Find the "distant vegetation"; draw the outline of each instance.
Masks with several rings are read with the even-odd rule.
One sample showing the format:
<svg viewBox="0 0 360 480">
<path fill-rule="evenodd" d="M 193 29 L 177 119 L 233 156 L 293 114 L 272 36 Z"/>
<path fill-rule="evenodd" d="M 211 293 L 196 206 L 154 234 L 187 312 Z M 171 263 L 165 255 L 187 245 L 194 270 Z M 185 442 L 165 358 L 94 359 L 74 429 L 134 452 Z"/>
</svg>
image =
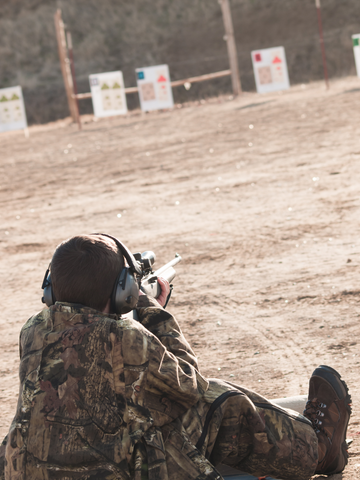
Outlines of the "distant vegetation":
<svg viewBox="0 0 360 480">
<path fill-rule="evenodd" d="M 69 116 L 59 64 L 53 18 L 56 9 L 61 7 L 65 24 L 72 32 L 79 91 L 89 91 L 88 74 L 122 69 L 126 86 L 135 85 L 134 68 L 165 63 L 169 64 L 172 80 L 229 68 L 221 14 L 217 0 L 100 0 L 0 0 L 0 88 L 19 84 L 23 87 L 29 123 L 39 123 Z M 291 83 L 301 83 L 322 78 L 322 68 L 314 0 L 231 0 L 243 90 L 255 89 L 250 56 L 250 50 L 281 45 L 285 46 Z M 360 0 L 322 0 L 323 25 L 330 77 L 355 74 L 351 34 L 360 33 Z M 230 78 L 223 78 L 195 85 L 188 91 L 180 87 L 173 90 L 176 102 L 231 92 Z M 91 101 L 81 102 L 81 113 L 92 112 Z M 130 109 L 139 104 L 135 94 L 128 98 Z"/>
</svg>

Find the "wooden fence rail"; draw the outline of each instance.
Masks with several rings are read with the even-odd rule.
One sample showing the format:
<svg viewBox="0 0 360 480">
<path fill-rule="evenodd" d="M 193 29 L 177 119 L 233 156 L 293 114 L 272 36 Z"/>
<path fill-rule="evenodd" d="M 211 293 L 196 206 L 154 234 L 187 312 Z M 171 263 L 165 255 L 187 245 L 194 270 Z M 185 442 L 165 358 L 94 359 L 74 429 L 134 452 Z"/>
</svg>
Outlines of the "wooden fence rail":
<svg viewBox="0 0 360 480">
<path fill-rule="evenodd" d="M 231 76 L 231 69 L 217 72 L 202 75 L 188 78 L 180 80 L 176 80 L 171 82 L 171 86 L 174 87 L 205 81 L 213 79 L 227 76 Z M 81 100 L 91 98 L 91 92 L 75 94 L 73 94 L 72 97 L 78 99 L 76 100 Z M 139 92 L 137 87 L 130 87 L 125 89 L 125 93 L 127 94 Z"/>
</svg>

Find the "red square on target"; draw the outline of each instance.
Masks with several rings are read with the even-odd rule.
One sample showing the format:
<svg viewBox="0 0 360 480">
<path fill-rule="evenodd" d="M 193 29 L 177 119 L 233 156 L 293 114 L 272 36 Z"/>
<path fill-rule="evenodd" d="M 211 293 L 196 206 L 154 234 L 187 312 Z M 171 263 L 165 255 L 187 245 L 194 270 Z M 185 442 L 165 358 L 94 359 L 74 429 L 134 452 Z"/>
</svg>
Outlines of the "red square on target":
<svg viewBox="0 0 360 480">
<path fill-rule="evenodd" d="M 261 62 L 262 58 L 261 60 L 261 53 L 256 53 L 254 57 L 255 57 L 255 61 L 257 62 Z"/>
</svg>

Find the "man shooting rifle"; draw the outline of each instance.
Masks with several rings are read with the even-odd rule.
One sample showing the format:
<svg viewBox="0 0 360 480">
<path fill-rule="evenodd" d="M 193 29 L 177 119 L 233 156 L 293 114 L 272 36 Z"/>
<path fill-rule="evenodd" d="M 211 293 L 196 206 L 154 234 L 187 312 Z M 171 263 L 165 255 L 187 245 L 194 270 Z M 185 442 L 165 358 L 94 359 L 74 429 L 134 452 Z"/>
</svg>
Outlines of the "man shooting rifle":
<svg viewBox="0 0 360 480">
<path fill-rule="evenodd" d="M 104 234 L 74 236 L 57 246 L 43 285 L 45 300 L 49 306 L 28 320 L 20 333 L 20 388 L 17 412 L 0 451 L 0 479 L 68 479 L 201 480 L 222 478 L 216 467 L 225 464 L 256 475 L 269 475 L 286 480 L 308 480 L 315 472 L 328 474 L 342 471 L 347 462 L 346 431 L 350 415 L 350 398 L 346 385 L 334 369 L 324 366 L 318 367 L 310 379 L 309 400 L 303 416 L 281 408 L 259 395 L 242 387 L 220 380 L 204 378 L 199 371 L 196 357 L 174 317 L 163 308 L 170 292 L 169 283 L 159 277 L 160 295 L 155 299 L 139 291 L 139 279 L 144 273 L 141 264 L 118 239 Z M 135 308 L 138 321 L 125 315 Z"/>
</svg>

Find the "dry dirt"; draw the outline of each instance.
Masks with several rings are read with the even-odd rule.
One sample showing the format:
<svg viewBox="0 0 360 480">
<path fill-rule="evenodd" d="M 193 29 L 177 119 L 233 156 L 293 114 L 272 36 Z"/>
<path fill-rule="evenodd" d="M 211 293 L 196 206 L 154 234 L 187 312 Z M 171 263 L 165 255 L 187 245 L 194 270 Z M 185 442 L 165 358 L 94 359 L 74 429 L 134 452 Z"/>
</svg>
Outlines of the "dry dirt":
<svg viewBox="0 0 360 480">
<path fill-rule="evenodd" d="M 169 308 L 176 316 L 199 358 L 202 374 L 246 385 L 271 398 L 306 393 L 309 375 L 318 364 L 328 364 L 338 369 L 348 383 L 353 400 L 353 414 L 347 437 L 353 439 L 348 467 L 342 475 L 334 475 L 332 479 L 354 480 L 360 470 L 359 353 L 360 249 L 359 200 L 360 178 L 360 87 L 358 79 L 352 77 L 332 82 L 328 92 L 321 83 L 298 86 L 284 93 L 264 95 L 246 94 L 235 100 L 225 97 L 178 107 L 173 111 L 145 114 L 134 111 L 131 115 L 93 122 L 92 117 L 83 117 L 84 127 L 81 132 L 67 120 L 44 126 L 31 126 L 28 140 L 21 131 L 0 135 L 1 210 L 0 215 L 0 282 L 2 310 L 0 349 L 0 434 L 5 436 L 15 410 L 18 386 L 18 334 L 27 318 L 41 308 L 41 282 L 55 246 L 63 239 L 81 232 L 107 232 L 119 237 L 134 251 L 155 250 L 159 267 L 177 252 L 184 258 L 177 268 L 176 287 Z"/>
</svg>

